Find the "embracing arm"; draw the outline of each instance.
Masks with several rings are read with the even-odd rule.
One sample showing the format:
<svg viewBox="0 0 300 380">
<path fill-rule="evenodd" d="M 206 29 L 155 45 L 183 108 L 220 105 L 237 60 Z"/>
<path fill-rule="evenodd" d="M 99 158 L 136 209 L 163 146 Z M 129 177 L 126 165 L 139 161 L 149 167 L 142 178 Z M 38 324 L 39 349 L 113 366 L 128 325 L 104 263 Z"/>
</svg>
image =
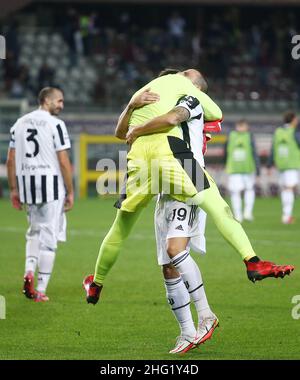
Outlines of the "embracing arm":
<svg viewBox="0 0 300 380">
<path fill-rule="evenodd" d="M 201 104 L 204 111 L 204 115 L 205 121 L 212 121 L 221 120 L 222 118 L 222 112 L 218 105 L 206 94 L 200 91 L 201 94 L 199 100 Z"/>
<path fill-rule="evenodd" d="M 118 122 L 117 126 L 115 130 L 115 136 L 121 139 L 126 139 L 126 135 L 128 131 L 129 123 L 132 113 L 134 110 L 143 106 L 157 102 L 160 99 L 158 94 L 150 92 L 150 88 L 147 88 L 139 94 L 133 97 L 128 104 L 120 116 Z"/>
<path fill-rule="evenodd" d="M 121 114 L 118 120 L 118 122 L 115 131 L 115 136 L 120 139 L 125 139 L 127 134 L 129 125 L 129 121 L 133 112 L 134 108 L 130 106 L 130 103 L 129 103 Z"/>
<path fill-rule="evenodd" d="M 205 93 L 203 92 L 198 88 L 189 80 L 185 78 L 184 79 L 183 81 L 182 79 L 180 84 L 184 93 L 188 94 L 197 98 L 201 105 L 203 109 L 204 113 L 204 117 L 205 121 L 210 121 L 221 120 L 222 118 L 222 112 L 218 105 Z"/>
<path fill-rule="evenodd" d="M 177 106 L 167 113 L 157 117 L 151 120 L 140 126 L 135 127 L 127 133 L 126 137 L 127 143 L 132 144 L 139 136 L 156 133 L 163 132 L 170 129 L 179 124 L 189 119 L 190 115 L 189 111 L 185 108 L 180 106 Z"/>
</svg>

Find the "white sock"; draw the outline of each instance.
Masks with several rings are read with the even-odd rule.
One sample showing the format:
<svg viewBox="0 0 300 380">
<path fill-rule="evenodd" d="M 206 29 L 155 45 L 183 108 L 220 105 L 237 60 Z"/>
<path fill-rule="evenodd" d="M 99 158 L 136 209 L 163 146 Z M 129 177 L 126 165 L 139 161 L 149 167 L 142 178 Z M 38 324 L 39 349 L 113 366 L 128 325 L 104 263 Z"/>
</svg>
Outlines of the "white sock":
<svg viewBox="0 0 300 380">
<path fill-rule="evenodd" d="M 289 189 L 286 189 L 281 192 L 282 211 L 283 216 L 284 218 L 288 218 L 292 216 L 293 209 L 294 203 L 294 194 L 293 190 Z"/>
<path fill-rule="evenodd" d="M 175 256 L 172 260 L 173 265 L 174 265 L 182 277 L 191 298 L 196 308 L 198 316 L 198 321 L 205 318 L 211 316 L 212 312 L 209 306 L 204 288 L 201 274 L 200 270 L 198 266 L 194 260 L 187 251 L 183 251 Z"/>
<path fill-rule="evenodd" d="M 242 221 L 243 217 L 242 216 L 242 203 L 241 192 L 232 192 L 231 195 L 231 203 L 234 216 L 238 221 Z"/>
<path fill-rule="evenodd" d="M 34 274 L 35 272 L 39 257 L 39 242 L 38 237 L 36 238 L 28 239 L 26 242 L 26 250 L 25 271 L 25 277 L 28 273 L 32 272 Z"/>
<path fill-rule="evenodd" d="M 245 217 L 252 217 L 254 203 L 255 201 L 255 193 L 254 189 L 250 189 L 252 190 L 245 190 L 244 197 L 245 204 L 244 213 Z"/>
<path fill-rule="evenodd" d="M 44 293 L 46 293 L 46 291 L 48 284 L 52 271 L 55 259 L 55 251 L 41 249 L 40 252 L 39 262 L 38 281 L 37 291 Z"/>
<path fill-rule="evenodd" d="M 190 306 L 190 299 L 189 294 L 187 290 L 181 277 L 178 277 L 174 279 L 165 279 L 166 294 L 173 313 L 176 319 L 179 324 L 181 331 L 181 335 L 190 337 L 194 337 L 196 335 L 196 331 L 192 317 Z"/>
</svg>

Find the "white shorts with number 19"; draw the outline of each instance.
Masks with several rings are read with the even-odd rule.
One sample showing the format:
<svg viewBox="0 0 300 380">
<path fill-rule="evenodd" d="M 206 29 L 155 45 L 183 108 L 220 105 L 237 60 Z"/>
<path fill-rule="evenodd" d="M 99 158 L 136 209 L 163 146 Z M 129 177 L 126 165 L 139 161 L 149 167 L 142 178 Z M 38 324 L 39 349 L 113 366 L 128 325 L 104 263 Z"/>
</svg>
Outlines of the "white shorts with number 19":
<svg viewBox="0 0 300 380">
<path fill-rule="evenodd" d="M 156 206 L 155 213 L 155 228 L 157 248 L 157 254 L 158 264 L 161 265 L 169 264 L 171 261 L 167 253 L 167 239 L 178 237 L 189 237 L 191 238 L 188 245 L 188 249 L 192 248 L 195 252 L 203 254 L 206 252 L 205 227 L 206 223 L 206 213 L 196 206 L 189 206 L 182 202 L 176 201 L 169 197 L 164 195 L 165 196 L 159 196 Z"/>
</svg>

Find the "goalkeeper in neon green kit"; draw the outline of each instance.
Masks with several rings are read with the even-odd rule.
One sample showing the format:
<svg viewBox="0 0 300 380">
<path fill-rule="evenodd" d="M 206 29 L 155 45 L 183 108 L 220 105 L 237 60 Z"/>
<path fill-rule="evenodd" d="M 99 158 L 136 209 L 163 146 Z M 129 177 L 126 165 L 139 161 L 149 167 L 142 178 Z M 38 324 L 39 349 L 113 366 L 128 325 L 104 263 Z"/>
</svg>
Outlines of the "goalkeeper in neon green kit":
<svg viewBox="0 0 300 380">
<path fill-rule="evenodd" d="M 283 277 L 293 271 L 294 267 L 290 265 L 277 265 L 271 262 L 260 260 L 255 253 L 240 223 L 235 220 L 228 205 L 222 198 L 214 181 L 204 168 L 199 166 L 187 144 L 182 138 L 182 131 L 177 127 L 186 121 L 187 117 L 185 112 L 180 112 L 180 106 L 173 109 L 179 99 L 188 94 L 193 102 L 199 102 L 203 108 L 205 121 L 221 120 L 222 116 L 221 110 L 207 95 L 196 88 L 195 84 L 203 78 L 199 71 L 191 69 L 178 73 L 156 78 L 137 92 L 133 97 L 148 88 L 159 96 L 159 101 L 150 104 L 138 109 L 134 109 L 129 120 L 130 129 L 142 125 L 148 134 L 139 137 L 134 141 L 128 154 L 126 190 L 116 205 L 119 209 L 112 227 L 101 244 L 94 275 L 87 276 L 83 282 L 87 293 L 87 302 L 95 304 L 99 299 L 105 278 L 118 256 L 125 240 L 129 235 L 142 210 L 156 194 L 168 188 L 170 194 L 174 199 L 199 206 L 212 218 L 216 226 L 223 236 L 240 254 L 246 265 L 248 278 L 253 282 L 269 277 Z M 189 163 L 186 168 L 185 161 Z"/>
</svg>

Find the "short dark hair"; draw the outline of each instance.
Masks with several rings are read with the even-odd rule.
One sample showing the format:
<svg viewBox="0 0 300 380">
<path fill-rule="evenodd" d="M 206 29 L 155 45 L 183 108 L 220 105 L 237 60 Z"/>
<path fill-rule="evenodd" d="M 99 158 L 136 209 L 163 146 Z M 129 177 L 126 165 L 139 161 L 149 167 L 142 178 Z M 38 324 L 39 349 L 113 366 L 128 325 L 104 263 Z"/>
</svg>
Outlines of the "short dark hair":
<svg viewBox="0 0 300 380">
<path fill-rule="evenodd" d="M 178 69 L 168 68 L 166 68 L 162 70 L 158 75 L 158 77 L 159 77 L 171 74 L 176 74 L 180 72 L 180 70 Z"/>
<path fill-rule="evenodd" d="M 39 92 L 38 99 L 39 105 L 43 105 L 47 97 L 51 96 L 54 91 L 59 91 L 63 93 L 63 92 L 60 88 L 56 87 L 45 87 Z"/>
<path fill-rule="evenodd" d="M 291 123 L 296 116 L 296 114 L 292 111 L 288 110 L 290 111 L 285 112 L 283 116 L 284 123 L 288 124 Z"/>
</svg>

